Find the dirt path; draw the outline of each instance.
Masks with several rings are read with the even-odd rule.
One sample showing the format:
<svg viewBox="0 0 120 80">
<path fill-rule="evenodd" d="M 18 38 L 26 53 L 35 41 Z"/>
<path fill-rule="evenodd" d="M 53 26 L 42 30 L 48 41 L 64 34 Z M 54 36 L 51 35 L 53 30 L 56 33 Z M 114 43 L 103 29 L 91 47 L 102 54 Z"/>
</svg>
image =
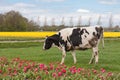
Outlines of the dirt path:
<svg viewBox="0 0 120 80">
<path fill-rule="evenodd" d="M 15 43 L 24 42 L 22 43 L 27 42 L 44 42 L 44 38 L 43 40 L 29 40 L 21 41 L 17 40 L 13 41 L 0 41 L 0 43 Z M 106 38 L 103 40 L 120 40 L 120 38 Z"/>
<path fill-rule="evenodd" d="M 22 43 L 27 42 L 44 42 L 44 40 L 29 40 L 27 41 L 0 41 L 0 43 L 16 43 L 21 42 L 19 43 L 24 42 Z"/>
</svg>

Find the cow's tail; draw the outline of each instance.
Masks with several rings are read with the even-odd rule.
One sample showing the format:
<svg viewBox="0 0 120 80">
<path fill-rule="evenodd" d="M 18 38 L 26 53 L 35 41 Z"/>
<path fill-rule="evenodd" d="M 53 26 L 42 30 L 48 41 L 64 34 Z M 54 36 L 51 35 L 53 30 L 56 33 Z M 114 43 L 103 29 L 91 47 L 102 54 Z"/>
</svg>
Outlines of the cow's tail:
<svg viewBox="0 0 120 80">
<path fill-rule="evenodd" d="M 104 49 L 104 35 L 102 33 L 102 46 Z"/>
<path fill-rule="evenodd" d="M 103 28 L 101 37 L 102 43 L 102 47 L 104 50 L 104 30 Z"/>
</svg>

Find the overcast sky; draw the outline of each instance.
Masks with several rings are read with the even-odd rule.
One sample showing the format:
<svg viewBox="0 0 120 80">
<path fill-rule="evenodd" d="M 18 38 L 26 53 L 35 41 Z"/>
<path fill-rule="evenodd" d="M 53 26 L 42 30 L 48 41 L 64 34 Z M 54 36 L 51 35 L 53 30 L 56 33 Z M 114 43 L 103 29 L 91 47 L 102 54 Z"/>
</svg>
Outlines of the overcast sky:
<svg viewBox="0 0 120 80">
<path fill-rule="evenodd" d="M 45 16 L 46 18 L 47 16 L 47 22 L 50 24 L 51 19 L 54 18 L 55 18 L 55 22 L 56 24 L 60 24 L 62 17 L 64 17 L 65 24 L 68 25 L 69 25 L 69 21 L 72 16 L 73 18 L 74 25 L 76 25 L 78 21 L 78 19 L 81 15 L 82 24 L 87 24 L 90 17 L 91 17 L 92 26 L 93 25 L 95 25 L 97 23 L 99 15 L 101 15 L 101 21 L 102 25 L 106 26 L 108 25 L 108 21 L 111 14 L 113 15 L 114 26 L 115 25 L 120 25 L 120 0 L 0 0 L 0 13 L 2 13 L 2 14 L 11 10 L 15 10 L 20 12 L 22 15 L 26 17 L 30 20 L 32 19 L 33 20 L 37 22 L 39 22 L 38 19 L 38 15 L 42 25 L 44 21 Z"/>
</svg>

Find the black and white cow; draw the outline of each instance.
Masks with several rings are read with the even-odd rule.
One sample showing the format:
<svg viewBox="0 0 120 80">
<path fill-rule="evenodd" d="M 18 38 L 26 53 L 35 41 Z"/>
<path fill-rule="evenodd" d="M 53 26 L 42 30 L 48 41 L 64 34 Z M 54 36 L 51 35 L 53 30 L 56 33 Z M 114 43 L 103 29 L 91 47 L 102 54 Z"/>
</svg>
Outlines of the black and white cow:
<svg viewBox="0 0 120 80">
<path fill-rule="evenodd" d="M 103 45 L 104 48 L 103 32 L 103 28 L 99 26 L 92 26 L 90 27 L 79 27 L 67 28 L 60 30 L 57 34 L 47 37 L 44 43 L 43 49 L 46 50 L 51 48 L 53 44 L 59 48 L 61 51 L 62 49 L 62 57 L 61 64 L 64 63 L 64 60 L 66 56 L 66 52 L 69 51 L 73 52 L 72 53 L 73 58 L 74 62 L 75 64 L 77 60 L 76 59 L 76 55 L 75 50 L 84 50 L 92 48 L 93 52 L 92 57 L 89 63 L 89 64 L 93 63 L 95 57 L 95 63 L 98 63 L 98 46 L 101 39 L 102 39 Z"/>
</svg>

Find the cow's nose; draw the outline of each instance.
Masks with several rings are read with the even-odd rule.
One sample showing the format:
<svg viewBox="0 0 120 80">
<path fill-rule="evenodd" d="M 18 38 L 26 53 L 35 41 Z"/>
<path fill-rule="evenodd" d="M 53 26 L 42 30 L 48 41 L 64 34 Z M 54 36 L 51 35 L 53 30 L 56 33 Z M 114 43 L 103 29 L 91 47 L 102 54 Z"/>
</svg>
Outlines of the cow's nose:
<svg viewBox="0 0 120 80">
<path fill-rule="evenodd" d="M 47 49 L 42 49 L 45 51 Z"/>
<path fill-rule="evenodd" d="M 43 47 L 43 50 L 49 50 L 47 48 Z"/>
</svg>

